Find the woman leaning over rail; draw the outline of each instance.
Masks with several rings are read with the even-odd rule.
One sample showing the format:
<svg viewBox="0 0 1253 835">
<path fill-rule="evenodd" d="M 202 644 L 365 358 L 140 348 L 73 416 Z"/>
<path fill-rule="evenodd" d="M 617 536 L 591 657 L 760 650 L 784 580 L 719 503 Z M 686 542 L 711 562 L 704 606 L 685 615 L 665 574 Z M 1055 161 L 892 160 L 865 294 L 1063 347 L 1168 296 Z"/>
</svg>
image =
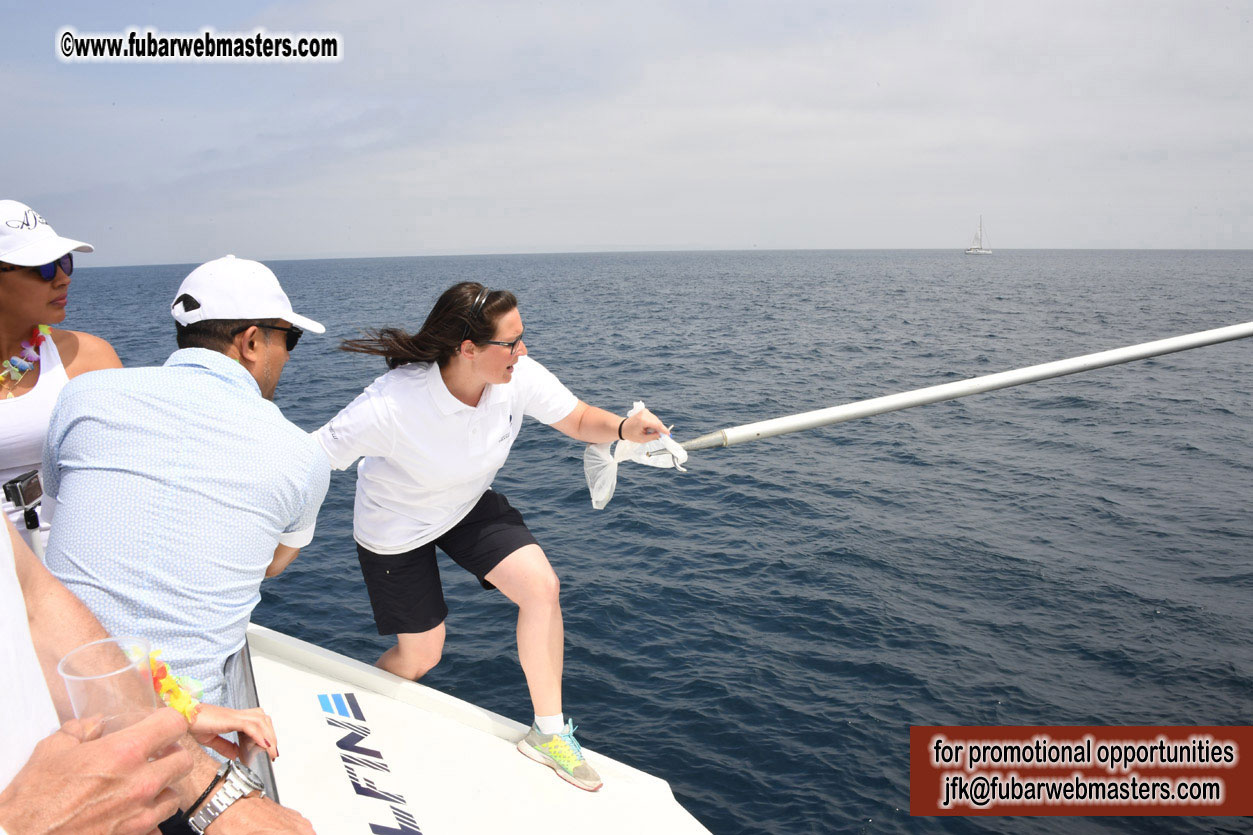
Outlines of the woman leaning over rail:
<svg viewBox="0 0 1253 835">
<path fill-rule="evenodd" d="M 529 758 L 553 768 L 564 780 L 592 792 L 602 787 L 601 779 L 583 758 L 572 724 L 564 719 L 561 696 L 564 642 L 558 578 L 519 512 L 490 487 L 521 428 L 524 415 L 530 415 L 576 440 L 595 444 L 623 438 L 643 444 L 668 432 L 647 409 L 626 419 L 578 400 L 553 374 L 529 357 L 515 295 L 468 281 L 445 290 L 416 334 L 388 328 L 342 344 L 343 350 L 384 356 L 390 369 L 316 433 L 335 468 L 345 469 L 360 457 L 354 513 L 354 535 L 379 634 L 397 636 L 397 643 L 376 662 L 382 668 L 415 681 L 440 661 L 447 611 L 435 558 L 436 545 L 489 589 L 496 588 L 518 606 L 517 643 L 535 714 L 534 724 L 518 747 Z"/>
<path fill-rule="evenodd" d="M 65 320 L 75 252 L 92 253 L 92 245 L 58 236 L 44 218 L 26 205 L 13 200 L 0 200 L 0 482 L 7 483 L 40 466 L 51 412 L 67 380 L 88 371 L 122 366 L 112 347 L 103 339 L 84 333 L 50 327 Z M 4 495 L 4 511 L 36 553 L 41 553 L 48 532 L 32 530 L 31 525 L 40 526 L 37 507 L 26 512 L 23 506 L 38 501 L 39 487 L 33 479 L 11 485 Z"/>
</svg>

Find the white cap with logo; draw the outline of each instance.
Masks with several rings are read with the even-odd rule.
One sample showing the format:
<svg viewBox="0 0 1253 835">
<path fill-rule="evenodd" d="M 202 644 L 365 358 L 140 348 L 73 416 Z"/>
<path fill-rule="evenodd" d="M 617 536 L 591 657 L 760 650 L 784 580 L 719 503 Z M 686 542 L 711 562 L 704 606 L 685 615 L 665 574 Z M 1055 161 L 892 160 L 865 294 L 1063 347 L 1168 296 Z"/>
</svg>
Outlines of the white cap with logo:
<svg viewBox="0 0 1253 835">
<path fill-rule="evenodd" d="M 322 324 L 293 312 L 290 302 L 271 269 L 258 262 L 229 255 L 198 266 L 182 281 L 171 309 L 174 319 L 182 326 L 208 320 L 243 320 L 284 319 L 305 330 L 320 334 L 326 331 Z"/>
<path fill-rule="evenodd" d="M 40 266 L 49 264 L 72 251 L 91 253 L 94 249 L 90 244 L 58 236 L 45 219 L 28 206 L 16 200 L 0 200 L 0 262 L 23 267 Z"/>
</svg>

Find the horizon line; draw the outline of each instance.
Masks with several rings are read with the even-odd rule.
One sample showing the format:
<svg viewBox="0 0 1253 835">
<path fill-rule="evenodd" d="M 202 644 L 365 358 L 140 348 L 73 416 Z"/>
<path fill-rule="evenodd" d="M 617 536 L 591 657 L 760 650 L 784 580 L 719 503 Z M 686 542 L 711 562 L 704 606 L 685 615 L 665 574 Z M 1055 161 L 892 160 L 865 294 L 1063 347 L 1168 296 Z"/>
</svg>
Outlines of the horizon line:
<svg viewBox="0 0 1253 835">
<path fill-rule="evenodd" d="M 668 255 L 703 253 L 730 253 L 833 252 L 948 252 L 965 255 L 964 249 L 943 247 L 791 247 L 766 248 L 752 247 L 748 248 L 634 249 L 579 250 L 523 252 L 461 252 L 391 255 L 350 255 L 295 257 L 266 257 L 249 259 L 265 263 L 344 260 L 384 260 L 430 258 L 463 258 L 582 256 L 599 255 Z M 1122 247 L 1017 247 L 993 249 L 992 254 L 1010 252 L 1225 252 L 1233 253 L 1253 252 L 1253 248 L 1230 248 L 1208 247 L 1191 248 L 1169 247 L 1134 248 Z M 75 264 L 79 270 L 198 265 L 206 262 L 193 260 L 152 263 Z"/>
</svg>

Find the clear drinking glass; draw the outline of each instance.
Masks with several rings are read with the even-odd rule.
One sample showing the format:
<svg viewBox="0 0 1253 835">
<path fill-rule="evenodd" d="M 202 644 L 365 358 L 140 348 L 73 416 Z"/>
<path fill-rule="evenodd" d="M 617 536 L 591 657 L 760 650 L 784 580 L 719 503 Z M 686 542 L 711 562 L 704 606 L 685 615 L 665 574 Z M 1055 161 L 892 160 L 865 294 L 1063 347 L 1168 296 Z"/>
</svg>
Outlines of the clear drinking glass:
<svg viewBox="0 0 1253 835">
<path fill-rule="evenodd" d="M 149 645 L 144 639 L 132 637 L 113 637 L 88 643 L 66 654 L 58 664 L 58 670 L 66 686 L 75 716 L 81 719 L 98 718 L 104 722 L 104 734 L 116 731 L 139 721 L 158 707 L 153 687 L 149 659 Z"/>
</svg>

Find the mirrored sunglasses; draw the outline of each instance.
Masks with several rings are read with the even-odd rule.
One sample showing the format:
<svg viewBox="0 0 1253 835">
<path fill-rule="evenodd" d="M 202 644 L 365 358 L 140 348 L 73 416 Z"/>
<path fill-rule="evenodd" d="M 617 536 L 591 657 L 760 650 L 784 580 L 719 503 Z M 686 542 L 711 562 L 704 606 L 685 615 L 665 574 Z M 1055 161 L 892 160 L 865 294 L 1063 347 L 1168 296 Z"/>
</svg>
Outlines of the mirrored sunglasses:
<svg viewBox="0 0 1253 835">
<path fill-rule="evenodd" d="M 74 267 L 72 253 L 67 253 L 55 261 L 36 267 L 43 281 L 52 282 L 56 277 L 58 266 L 67 277 L 72 275 Z M 16 270 L 25 268 L 16 265 L 2 264 L 0 270 L 4 272 Z"/>
</svg>

